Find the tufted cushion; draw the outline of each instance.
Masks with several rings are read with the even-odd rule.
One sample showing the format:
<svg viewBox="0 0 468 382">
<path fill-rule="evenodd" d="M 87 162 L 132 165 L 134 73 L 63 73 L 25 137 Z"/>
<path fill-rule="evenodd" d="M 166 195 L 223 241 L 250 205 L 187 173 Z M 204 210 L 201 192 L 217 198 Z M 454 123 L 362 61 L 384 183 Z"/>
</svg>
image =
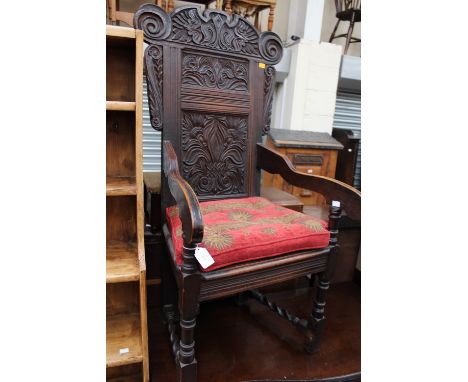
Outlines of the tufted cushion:
<svg viewBox="0 0 468 382">
<path fill-rule="evenodd" d="M 205 247 L 216 262 L 204 271 L 209 271 L 238 263 L 281 255 L 290 252 L 327 247 L 330 235 L 326 228 L 326 222 L 274 204 L 266 199 L 259 197 L 251 197 L 247 198 L 222 200 L 204 202 L 200 203 L 204 225 L 204 237 L 200 247 Z M 176 254 L 177 264 L 182 265 L 182 228 L 177 207 L 171 207 L 166 210 L 167 217 Z"/>
</svg>

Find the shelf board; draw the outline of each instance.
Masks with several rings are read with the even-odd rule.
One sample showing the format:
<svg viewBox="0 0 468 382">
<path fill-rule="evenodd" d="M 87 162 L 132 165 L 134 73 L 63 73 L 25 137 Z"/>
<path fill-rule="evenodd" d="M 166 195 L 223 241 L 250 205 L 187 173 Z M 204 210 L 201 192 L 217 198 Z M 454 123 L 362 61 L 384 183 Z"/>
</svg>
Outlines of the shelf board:
<svg viewBox="0 0 468 382">
<path fill-rule="evenodd" d="M 110 37 L 114 37 L 127 38 L 135 39 L 136 35 L 135 28 L 117 26 L 107 25 L 106 26 L 106 36 Z"/>
<path fill-rule="evenodd" d="M 106 196 L 124 196 L 135 195 L 137 194 L 136 179 L 135 177 L 116 177 L 106 176 Z"/>
<path fill-rule="evenodd" d="M 132 314 L 125 314 L 107 317 L 106 324 L 106 367 L 108 368 L 142 362 L 143 360 L 141 341 L 141 334 L 140 327 L 141 323 L 139 314 L 134 313 Z M 120 349 L 124 349 L 128 347 L 128 352 L 120 355 Z"/>
<path fill-rule="evenodd" d="M 134 102 L 120 101 L 106 101 L 106 110 L 119 111 L 135 111 L 136 107 L 136 103 Z"/>
<path fill-rule="evenodd" d="M 123 242 L 108 242 L 106 250 L 106 283 L 113 283 L 137 281 L 139 280 L 140 276 L 137 247 L 133 245 Z"/>
</svg>

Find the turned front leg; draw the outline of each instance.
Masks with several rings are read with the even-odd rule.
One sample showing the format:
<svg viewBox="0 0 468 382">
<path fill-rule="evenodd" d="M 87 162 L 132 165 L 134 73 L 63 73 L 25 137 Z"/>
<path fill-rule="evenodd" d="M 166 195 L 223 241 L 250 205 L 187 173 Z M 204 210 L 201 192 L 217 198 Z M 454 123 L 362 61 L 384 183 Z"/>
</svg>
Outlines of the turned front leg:
<svg viewBox="0 0 468 382">
<path fill-rule="evenodd" d="M 197 362 L 195 356 L 195 346 L 194 333 L 198 311 L 198 302 L 200 286 L 200 276 L 194 255 L 196 245 L 184 245 L 183 250 L 182 280 L 181 287 L 179 291 L 180 332 L 179 348 L 176 359 L 177 375 L 178 382 L 195 382 L 197 377 Z"/>
<path fill-rule="evenodd" d="M 325 319 L 325 311 L 327 290 L 329 289 L 330 281 L 333 276 L 339 248 L 338 243 L 338 226 L 341 215 L 341 209 L 340 204 L 336 202 L 332 202 L 332 206 L 330 208 L 329 220 L 330 242 L 329 240 L 330 253 L 328 259 L 326 270 L 318 275 L 316 286 L 316 293 L 312 313 L 309 319 L 305 347 L 308 352 L 314 352 L 319 348 L 324 329 Z"/>
</svg>

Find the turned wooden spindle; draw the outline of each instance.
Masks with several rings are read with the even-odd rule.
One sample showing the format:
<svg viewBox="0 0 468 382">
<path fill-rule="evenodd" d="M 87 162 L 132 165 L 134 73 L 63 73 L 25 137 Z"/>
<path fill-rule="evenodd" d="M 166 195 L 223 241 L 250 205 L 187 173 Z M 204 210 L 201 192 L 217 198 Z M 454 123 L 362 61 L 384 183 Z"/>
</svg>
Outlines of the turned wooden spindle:
<svg viewBox="0 0 468 382">
<path fill-rule="evenodd" d="M 197 261 L 194 254 L 195 253 L 196 245 L 189 245 L 185 246 L 184 244 L 183 248 L 183 252 L 182 255 L 183 261 L 182 270 L 183 272 L 188 274 L 193 273 L 198 269 Z"/>
<path fill-rule="evenodd" d="M 329 215 L 329 224 L 328 228 L 330 232 L 330 238 L 329 242 L 330 252 L 326 270 L 318 275 L 316 286 L 316 294 L 314 302 L 312 314 L 309 320 L 309 326 L 313 333 L 308 333 L 305 346 L 307 351 L 312 352 L 317 350 L 323 333 L 325 318 L 326 294 L 329 288 L 331 279 L 333 275 L 339 248 L 338 243 L 338 227 L 341 216 L 341 207 L 339 202 L 332 202 Z"/>
</svg>

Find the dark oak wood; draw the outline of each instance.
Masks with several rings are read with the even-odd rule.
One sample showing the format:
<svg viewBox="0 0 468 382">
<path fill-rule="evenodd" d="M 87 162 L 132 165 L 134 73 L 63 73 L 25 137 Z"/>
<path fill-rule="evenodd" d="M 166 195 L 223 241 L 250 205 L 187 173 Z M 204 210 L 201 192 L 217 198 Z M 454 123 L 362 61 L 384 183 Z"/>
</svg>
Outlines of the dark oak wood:
<svg viewBox="0 0 468 382">
<path fill-rule="evenodd" d="M 328 200 L 341 200 L 348 213 L 358 215 L 359 208 L 352 204 L 359 201 L 360 194 L 350 187 L 323 177 L 311 177 L 295 172 L 284 158 L 260 145 L 263 135 L 269 131 L 275 72 L 273 66 L 282 58 L 282 46 L 280 38 L 272 32 L 259 33 L 250 23 L 236 15 L 217 10 L 206 10 L 201 15 L 196 7 L 181 7 L 168 14 L 156 5 L 145 4 L 135 13 L 134 28 L 143 29 L 146 44 L 145 60 L 152 127 L 162 131 L 163 147 L 163 167 L 161 195 L 162 211 L 176 204 L 182 224 L 183 245 L 182 266 L 177 266 L 172 240 L 163 214 L 162 226 L 174 279 L 166 278 L 163 282 L 173 286 L 172 291 L 164 292 L 164 310 L 170 333 L 172 351 L 175 357 L 177 380 L 187 382 L 197 380 L 197 361 L 195 357 L 195 328 L 200 302 L 227 296 L 311 274 L 319 274 L 321 278 L 318 286 L 313 318 L 298 319 L 306 332 L 305 349 L 309 351 L 316 350 L 325 319 L 323 310 L 325 302 L 324 285 L 328 285 L 337 252 L 335 225 L 331 225 L 333 231 L 329 246 L 321 249 L 291 253 L 272 258 L 235 265 L 209 272 L 201 272 L 194 256 L 195 249 L 203 238 L 203 219 L 198 202 L 260 195 L 260 169 L 279 174 L 292 184 L 323 193 Z M 339 219 L 340 208 L 331 208 L 331 219 Z M 275 312 L 286 312 L 275 304 Z"/>
</svg>

